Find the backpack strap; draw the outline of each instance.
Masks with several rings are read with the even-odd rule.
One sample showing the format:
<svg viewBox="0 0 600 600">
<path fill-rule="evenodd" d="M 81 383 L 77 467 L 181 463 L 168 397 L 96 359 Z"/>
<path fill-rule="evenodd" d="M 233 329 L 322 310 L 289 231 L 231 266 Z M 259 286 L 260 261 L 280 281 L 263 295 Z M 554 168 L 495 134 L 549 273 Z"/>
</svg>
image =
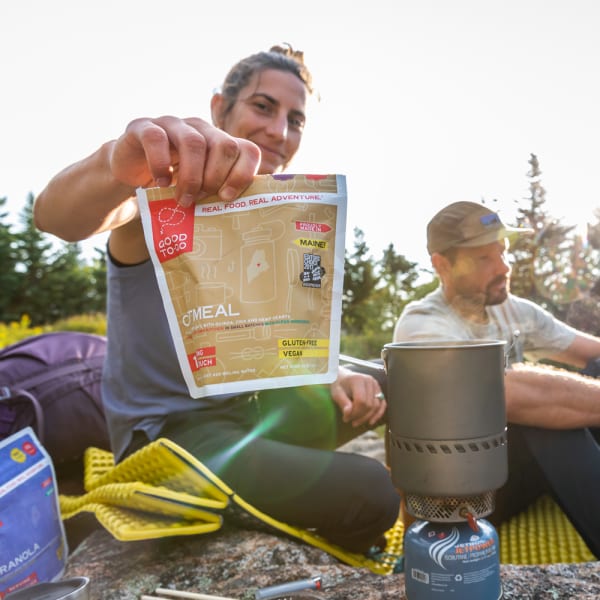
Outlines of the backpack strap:
<svg viewBox="0 0 600 600">
<path fill-rule="evenodd" d="M 95 368 L 101 368 L 104 361 L 104 355 L 97 356 L 71 362 L 57 367 L 53 367 L 48 370 L 26 378 L 16 382 L 10 386 L 14 389 L 31 389 L 49 380 L 53 380 L 75 372 L 82 371 L 82 362 L 91 370 Z"/>
<path fill-rule="evenodd" d="M 0 440 L 13 432 L 13 426 L 17 417 L 17 408 L 9 401 L 19 399 L 24 399 L 30 404 L 34 412 L 35 418 L 34 430 L 39 440 L 43 445 L 45 428 L 43 409 L 35 396 L 28 391 L 44 383 L 82 370 L 82 363 L 90 370 L 103 367 L 104 356 L 100 355 L 68 363 L 25 378 L 9 386 L 0 386 Z"/>
<path fill-rule="evenodd" d="M 45 429 L 43 410 L 37 399 L 31 394 L 25 390 L 19 389 L 13 392 L 6 386 L 0 386 L 0 440 L 15 432 L 12 430 L 17 417 L 17 408 L 9 401 L 19 398 L 23 398 L 30 403 L 33 409 L 35 417 L 35 424 L 34 429 L 39 441 L 43 444 L 44 433 Z"/>
</svg>

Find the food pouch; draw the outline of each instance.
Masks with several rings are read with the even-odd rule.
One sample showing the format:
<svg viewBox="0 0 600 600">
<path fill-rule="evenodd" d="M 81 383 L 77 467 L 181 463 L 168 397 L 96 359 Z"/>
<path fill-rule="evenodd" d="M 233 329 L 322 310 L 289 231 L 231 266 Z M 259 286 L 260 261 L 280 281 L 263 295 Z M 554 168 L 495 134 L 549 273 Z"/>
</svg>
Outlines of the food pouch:
<svg viewBox="0 0 600 600">
<path fill-rule="evenodd" d="M 181 207 L 175 200 L 174 187 L 138 189 L 138 198 L 146 241 L 151 256 L 182 373 L 193 398 L 266 389 L 333 382 L 337 375 L 339 352 L 347 196 L 345 176 L 339 175 L 298 175 L 258 175 L 242 197 L 229 203 L 212 196 L 188 208 Z"/>
<path fill-rule="evenodd" d="M 35 584 L 60 579 L 64 572 L 68 556 L 68 544 L 60 512 L 56 476 L 51 458 L 36 436 L 31 427 L 25 427 L 0 442 L 0 599 L 10 593 Z"/>
</svg>

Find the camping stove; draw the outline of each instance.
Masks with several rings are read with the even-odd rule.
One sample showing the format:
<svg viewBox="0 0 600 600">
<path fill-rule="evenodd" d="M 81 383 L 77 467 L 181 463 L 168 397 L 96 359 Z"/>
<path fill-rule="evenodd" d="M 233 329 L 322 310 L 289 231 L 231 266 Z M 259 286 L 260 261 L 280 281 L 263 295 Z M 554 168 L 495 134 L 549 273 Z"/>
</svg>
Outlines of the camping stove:
<svg viewBox="0 0 600 600">
<path fill-rule="evenodd" d="M 495 505 L 495 492 L 506 482 L 508 475 L 505 401 L 504 396 L 504 341 L 473 340 L 466 342 L 419 342 L 386 344 L 381 352 L 387 376 L 389 458 L 392 480 L 402 494 L 406 511 L 418 520 L 406 529 L 404 541 L 406 595 L 409 600 L 438 599 L 440 593 L 462 600 L 497 600 L 501 595 L 498 540 L 494 527 L 482 518 L 493 512 Z"/>
</svg>

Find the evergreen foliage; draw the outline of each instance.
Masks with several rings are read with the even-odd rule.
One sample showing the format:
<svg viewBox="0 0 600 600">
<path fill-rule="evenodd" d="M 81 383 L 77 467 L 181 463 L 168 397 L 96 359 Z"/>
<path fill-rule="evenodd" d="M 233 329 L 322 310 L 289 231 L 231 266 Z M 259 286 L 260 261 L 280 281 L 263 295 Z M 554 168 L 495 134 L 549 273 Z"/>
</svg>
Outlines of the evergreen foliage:
<svg viewBox="0 0 600 600">
<path fill-rule="evenodd" d="M 384 251 L 382 259 L 378 261 L 371 255 L 362 230 L 355 227 L 354 253 L 350 254 L 346 249 L 344 281 L 344 291 L 342 301 L 342 353 L 366 359 L 379 358 L 383 345 L 392 340 L 394 326 L 404 306 L 410 301 L 421 297 L 437 286 L 437 282 L 432 272 L 420 268 L 403 255 L 397 254 L 394 245 L 390 244 Z M 428 282 L 424 284 L 418 282 L 423 275 Z"/>
<path fill-rule="evenodd" d="M 77 314 L 101 312 L 105 311 L 106 282 L 106 269 L 105 258 L 102 254 L 90 264 L 81 258 L 80 245 L 60 242 L 38 230 L 33 221 L 34 196 L 30 193 L 19 216 L 21 231 L 14 232 L 1 221 L 7 218 L 6 213 L 0 214 L 0 255 L 3 267 L 1 275 L 2 291 L 0 302 L 0 321 L 5 323 L 18 322 L 26 314 L 34 327 L 51 323 Z"/>
<path fill-rule="evenodd" d="M 67 244 L 39 231 L 33 223 L 33 195 L 29 194 L 19 218 L 21 227 L 18 231 L 8 221 L 7 198 L 0 199 L 0 346 L 30 334 L 51 329 L 71 329 L 99 333 L 105 333 L 106 255 L 99 249 L 97 258 L 83 260 L 79 244 Z M 508 259 L 512 267 L 511 289 L 514 293 L 538 303 L 563 320 L 571 318 L 574 326 L 598 335 L 600 310 L 600 207 L 595 211 L 596 223 L 588 224 L 587 236 L 578 233 L 573 225 L 559 222 L 547 209 L 539 162 L 536 155 L 531 154 L 528 162 L 529 196 L 519 201 L 515 225 L 532 228 L 535 232 L 530 236 L 520 236 L 511 246 Z M 373 257 L 361 229 L 355 227 L 353 248 L 345 253 L 344 289 L 342 300 L 342 352 L 363 359 L 379 358 L 383 346 L 392 341 L 394 325 L 406 304 L 422 297 L 437 287 L 438 280 L 431 268 L 423 268 L 398 252 L 391 242 L 378 260 Z"/>
<path fill-rule="evenodd" d="M 546 205 L 545 190 L 541 182 L 541 169 L 536 155 L 531 154 L 529 161 L 530 169 L 528 173 L 530 194 L 518 207 L 517 225 L 533 229 L 533 234 L 517 238 L 512 244 L 510 249 L 512 270 L 511 279 L 511 291 L 521 297 L 527 298 L 542 306 L 561 319 L 565 318 L 569 304 L 577 299 L 594 284 L 598 277 L 598 251 L 593 249 L 575 230 L 575 225 L 564 224 L 549 214 Z"/>
</svg>

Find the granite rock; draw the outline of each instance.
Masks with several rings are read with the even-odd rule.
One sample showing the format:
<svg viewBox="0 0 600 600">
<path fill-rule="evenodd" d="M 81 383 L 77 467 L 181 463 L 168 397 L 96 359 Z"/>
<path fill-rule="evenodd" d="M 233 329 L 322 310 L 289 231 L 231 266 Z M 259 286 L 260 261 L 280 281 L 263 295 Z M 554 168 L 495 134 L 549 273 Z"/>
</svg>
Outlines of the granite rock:
<svg viewBox="0 0 600 600">
<path fill-rule="evenodd" d="M 64 577 L 87 576 L 91 581 L 91 600 L 139 600 L 142 595 L 154 595 L 156 588 L 167 588 L 213 595 L 242 600 L 253 600 L 256 589 L 280 583 L 321 576 L 324 588 L 317 592 L 286 596 L 289 600 L 317 598 L 324 600 L 404 600 L 404 574 L 378 575 L 365 568 L 358 568 L 346 565 L 324 551 L 279 533 L 250 530 L 227 523 L 216 533 L 127 542 L 116 540 L 96 523 L 92 514 L 83 514 L 70 524 L 71 538 L 76 540 Z M 504 600 L 600 600 L 600 562 L 526 566 L 500 565 Z M 362 453 L 385 462 L 384 444 L 381 437 L 373 433 L 367 433 L 340 450 Z"/>
<path fill-rule="evenodd" d="M 132 542 L 119 542 L 102 529 L 93 533 L 71 554 L 65 577 L 85 575 L 91 579 L 91 600 L 138 600 L 143 595 L 153 595 L 157 587 L 202 593 L 242 600 L 253 600 L 257 588 L 320 575 L 323 581 L 323 590 L 311 594 L 323 600 L 365 600 L 404 599 L 404 574 L 377 575 L 367 569 L 348 566 L 321 550 L 297 540 L 274 534 L 226 526 L 217 533 Z M 505 600 L 591 600 L 600 598 L 600 562 L 527 566 L 501 565 L 501 577 Z"/>
</svg>

